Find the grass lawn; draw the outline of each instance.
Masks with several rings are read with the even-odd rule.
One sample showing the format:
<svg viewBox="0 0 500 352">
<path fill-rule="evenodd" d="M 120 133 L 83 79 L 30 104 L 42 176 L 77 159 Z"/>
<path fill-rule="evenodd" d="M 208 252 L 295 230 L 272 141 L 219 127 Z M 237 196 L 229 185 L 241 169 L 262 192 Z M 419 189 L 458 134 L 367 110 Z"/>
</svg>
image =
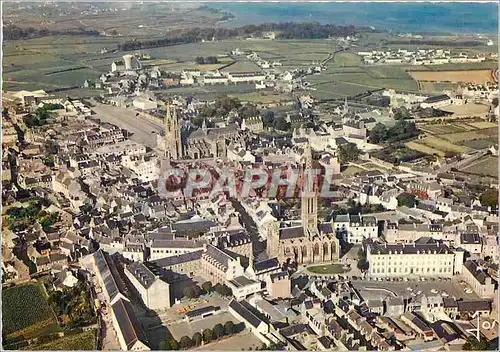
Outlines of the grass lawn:
<svg viewBox="0 0 500 352">
<path fill-rule="evenodd" d="M 307 270 L 312 273 L 319 274 L 341 274 L 349 271 L 349 269 L 345 270 L 341 264 L 329 264 L 325 265 L 320 265 L 309 267 L 307 267 Z"/>
</svg>

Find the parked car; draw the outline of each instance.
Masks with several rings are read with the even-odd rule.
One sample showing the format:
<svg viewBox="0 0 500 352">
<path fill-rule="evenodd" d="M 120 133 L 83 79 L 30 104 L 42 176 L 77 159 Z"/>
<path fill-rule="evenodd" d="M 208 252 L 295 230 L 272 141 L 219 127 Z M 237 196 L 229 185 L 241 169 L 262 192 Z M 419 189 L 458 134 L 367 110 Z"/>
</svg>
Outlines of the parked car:
<svg viewBox="0 0 500 352">
<path fill-rule="evenodd" d="M 433 289 L 432 288 L 431 293 L 436 294 L 440 291 L 437 291 L 439 290 Z"/>
<path fill-rule="evenodd" d="M 449 294 L 446 292 L 442 292 L 441 295 L 443 297 L 449 297 Z"/>
</svg>

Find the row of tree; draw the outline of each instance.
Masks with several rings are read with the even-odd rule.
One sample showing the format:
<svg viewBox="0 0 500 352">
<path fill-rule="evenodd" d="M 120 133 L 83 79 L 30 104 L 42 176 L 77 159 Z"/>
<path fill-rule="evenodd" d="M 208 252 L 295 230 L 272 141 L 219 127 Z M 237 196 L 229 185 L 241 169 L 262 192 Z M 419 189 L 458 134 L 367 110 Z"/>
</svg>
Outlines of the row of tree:
<svg viewBox="0 0 500 352">
<path fill-rule="evenodd" d="M 194 333 L 192 337 L 186 336 L 181 337 L 179 341 L 177 341 L 171 336 L 166 340 L 160 342 L 160 350 L 171 350 L 188 349 L 202 345 L 202 343 L 207 344 L 211 342 L 219 339 L 225 336 L 230 336 L 237 332 L 235 324 L 231 321 L 227 321 L 224 325 L 220 324 L 216 324 L 211 330 L 210 328 L 204 329 L 202 333 L 198 332 Z"/>
<path fill-rule="evenodd" d="M 254 36 L 256 37 L 261 36 L 263 32 L 272 31 L 278 32 L 276 37 L 279 39 L 323 39 L 331 37 L 342 37 L 356 35 L 356 30 L 354 26 L 338 26 L 331 24 L 307 23 L 300 23 L 288 22 L 286 23 L 266 23 L 258 25 L 249 25 L 236 28 L 198 28 L 180 29 L 169 32 L 169 36 L 165 38 L 146 41 L 128 41 L 117 46 L 119 50 L 126 51 L 190 43 L 213 40 L 211 39 L 220 40 L 234 38 Z"/>
<path fill-rule="evenodd" d="M 381 123 L 377 123 L 374 127 L 369 134 L 369 138 L 370 142 L 376 144 L 386 142 L 393 142 L 405 140 L 413 137 L 418 136 L 419 132 L 415 122 L 403 121 L 400 120 L 393 126 L 389 128 Z"/>
<path fill-rule="evenodd" d="M 8 25 L 3 27 L 3 36 L 4 40 L 14 40 L 27 39 L 50 36 L 59 35 L 99 35 L 98 31 L 92 29 L 76 28 L 64 30 L 60 29 L 54 30 L 55 29 L 39 28 L 30 27 L 26 28 L 22 28 L 14 25 Z"/>
<path fill-rule="evenodd" d="M 207 294 L 213 292 L 215 292 L 222 296 L 232 296 L 232 290 L 228 286 L 217 283 L 214 287 L 211 282 L 208 281 L 203 283 L 201 287 L 197 285 L 192 285 L 185 288 L 183 292 L 185 297 L 192 299 L 197 298 L 203 294 Z"/>
<path fill-rule="evenodd" d="M 195 58 L 195 62 L 199 65 L 208 64 L 216 64 L 220 62 L 216 56 L 209 56 L 205 58 L 200 56 L 199 56 Z"/>
</svg>

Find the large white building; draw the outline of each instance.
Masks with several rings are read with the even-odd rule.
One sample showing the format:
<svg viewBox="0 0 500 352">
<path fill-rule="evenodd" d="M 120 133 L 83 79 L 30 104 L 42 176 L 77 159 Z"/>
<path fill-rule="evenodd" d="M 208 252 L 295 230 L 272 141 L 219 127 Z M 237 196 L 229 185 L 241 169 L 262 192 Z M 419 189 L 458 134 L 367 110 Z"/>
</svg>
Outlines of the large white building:
<svg viewBox="0 0 500 352">
<path fill-rule="evenodd" d="M 363 239 L 372 239 L 378 237 L 378 223 L 376 218 L 372 216 L 351 215 L 347 214 L 348 215 L 337 215 L 333 220 L 333 225 L 336 233 L 341 235 L 346 243 L 358 244 L 363 242 Z"/>
<path fill-rule="evenodd" d="M 137 262 L 126 265 L 124 272 L 139 293 L 144 303 L 149 309 L 156 310 L 162 310 L 171 307 L 170 292 L 170 287 L 168 283 L 156 275 L 147 267 L 143 263 Z"/>
<path fill-rule="evenodd" d="M 430 244 L 419 244 L 415 243 L 406 245 L 402 244 L 368 244 L 366 250 L 369 267 L 369 275 L 373 277 L 391 277 L 418 276 L 449 277 L 462 272 L 463 264 L 464 252 L 459 250 L 453 250 L 449 247 L 440 243 Z"/>
</svg>

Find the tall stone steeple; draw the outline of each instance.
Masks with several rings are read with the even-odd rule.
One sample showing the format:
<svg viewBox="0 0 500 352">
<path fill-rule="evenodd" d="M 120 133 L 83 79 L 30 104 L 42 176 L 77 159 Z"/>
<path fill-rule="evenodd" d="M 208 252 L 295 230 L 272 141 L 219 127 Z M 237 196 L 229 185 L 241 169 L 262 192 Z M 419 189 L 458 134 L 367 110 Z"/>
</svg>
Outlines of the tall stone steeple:
<svg viewBox="0 0 500 352">
<path fill-rule="evenodd" d="M 317 197 L 317 187 L 314 179 L 311 180 L 307 178 L 313 177 L 313 173 L 308 173 L 308 171 L 312 171 L 312 152 L 310 142 L 307 143 L 304 154 L 304 172 L 305 180 L 304 187 L 301 196 L 301 217 L 304 233 L 308 236 L 312 237 L 318 232 L 317 211 L 318 200 Z"/>
<path fill-rule="evenodd" d="M 173 112 L 173 117 L 171 114 L 171 110 L 170 105 L 167 105 L 167 114 L 164 120 L 164 130 L 165 156 L 169 159 L 177 160 L 182 157 L 182 147 L 180 133 L 180 128 L 176 110 L 174 107 Z"/>
</svg>

